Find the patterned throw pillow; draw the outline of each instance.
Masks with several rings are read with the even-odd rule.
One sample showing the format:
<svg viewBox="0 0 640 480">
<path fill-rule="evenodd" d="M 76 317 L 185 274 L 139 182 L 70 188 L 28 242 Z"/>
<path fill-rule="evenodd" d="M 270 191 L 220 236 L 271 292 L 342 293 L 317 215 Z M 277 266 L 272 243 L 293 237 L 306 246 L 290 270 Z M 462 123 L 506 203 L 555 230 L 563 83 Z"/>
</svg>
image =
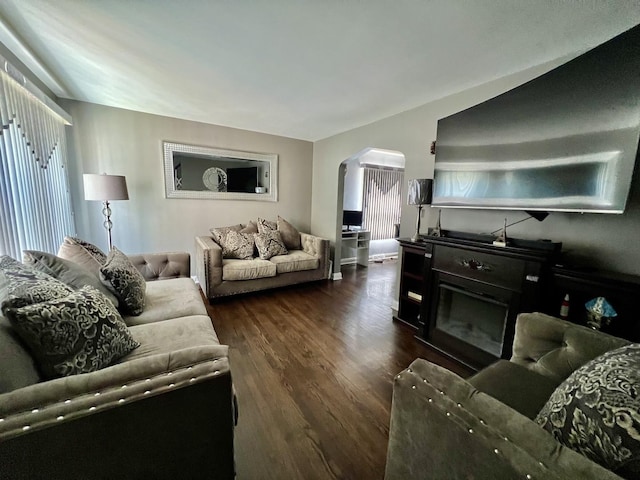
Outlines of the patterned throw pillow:
<svg viewBox="0 0 640 480">
<path fill-rule="evenodd" d="M 620 475 L 627 478 L 640 478 L 640 344 L 630 344 L 604 354 L 586 364 L 571 374 L 554 392 L 537 416 L 535 421 L 548 431 L 561 443 Z"/>
<path fill-rule="evenodd" d="M 274 256 L 281 255 L 286 255 L 288 252 L 281 238 L 280 232 L 276 231 L 269 231 L 269 232 L 254 234 L 255 244 L 257 248 L 260 259 L 267 260 Z"/>
<path fill-rule="evenodd" d="M 238 232 L 243 228 L 243 224 L 237 224 L 232 226 L 222 227 L 218 227 L 210 229 L 210 231 L 215 242 L 221 247 L 222 247 L 229 232 L 232 231 Z"/>
<path fill-rule="evenodd" d="M 100 270 L 100 278 L 103 284 L 113 292 L 119 300 L 121 310 L 130 315 L 139 315 L 143 312 L 145 304 L 146 282 L 143 276 L 135 267 L 125 254 L 121 253 L 117 248 L 113 247 L 108 256 L 105 264 Z"/>
<path fill-rule="evenodd" d="M 100 268 L 105 262 L 107 257 L 104 252 L 94 245 L 78 238 L 66 236 L 58 251 L 57 256 L 64 259 L 69 260 L 86 268 L 98 277 Z"/>
<path fill-rule="evenodd" d="M 16 308 L 31 304 L 63 297 L 74 291 L 58 280 L 44 273 L 24 265 L 11 257 L 5 255 L 0 258 L 0 302 L 3 306 L 14 307 Z"/>
<path fill-rule="evenodd" d="M 252 234 L 242 233 L 234 231 L 229 231 L 227 234 L 222 247 L 222 254 L 223 258 L 234 259 L 249 259 L 253 258 L 254 250 L 254 240 Z"/>
<path fill-rule="evenodd" d="M 119 304 L 117 297 L 93 274 L 86 268 L 74 262 L 61 258 L 49 253 L 30 250 L 25 250 L 23 253 L 23 260 L 24 264 L 53 277 L 75 290 L 87 285 L 93 286 L 107 297 L 114 305 L 117 308 Z"/>
<path fill-rule="evenodd" d="M 258 233 L 265 233 L 271 231 L 276 231 L 277 229 L 277 223 L 273 221 L 266 220 L 258 217 L 257 222 Z"/>
<path fill-rule="evenodd" d="M 104 295 L 91 286 L 85 286 L 65 297 L 18 308 L 4 308 L 3 312 L 19 335 L 31 350 L 43 374 L 50 378 L 90 372 L 102 369 L 141 345 L 131 337 L 128 329 L 112 303 L 108 301 Z"/>
<path fill-rule="evenodd" d="M 301 249 L 301 239 L 299 231 L 292 225 L 282 217 L 278 216 L 277 221 L 277 230 L 281 233 L 282 240 L 287 249 L 293 250 L 297 250 Z"/>
</svg>

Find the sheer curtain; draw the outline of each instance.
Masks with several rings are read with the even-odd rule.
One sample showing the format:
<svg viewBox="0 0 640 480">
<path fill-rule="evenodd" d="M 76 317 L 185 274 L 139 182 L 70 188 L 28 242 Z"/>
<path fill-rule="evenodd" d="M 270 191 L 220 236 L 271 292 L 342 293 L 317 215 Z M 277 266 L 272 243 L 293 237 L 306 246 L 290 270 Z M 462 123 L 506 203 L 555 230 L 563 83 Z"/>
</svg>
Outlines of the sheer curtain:
<svg viewBox="0 0 640 480">
<path fill-rule="evenodd" d="M 371 239 L 376 240 L 393 238 L 395 224 L 400 223 L 402 200 L 402 187 L 404 183 L 404 171 L 399 169 L 393 169 L 381 167 L 367 166 L 364 170 L 363 227 L 371 232 Z"/>
<path fill-rule="evenodd" d="M 6 254 L 18 259 L 22 259 L 22 249 L 33 249 L 55 253 L 65 235 L 76 233 L 75 229 L 66 166 L 66 148 L 65 125 L 70 123 L 46 105 L 44 101 L 25 87 L 27 80 L 3 61 L 4 71 L 0 71 L 0 120 L 1 124 L 0 141 L 0 255 Z"/>
</svg>

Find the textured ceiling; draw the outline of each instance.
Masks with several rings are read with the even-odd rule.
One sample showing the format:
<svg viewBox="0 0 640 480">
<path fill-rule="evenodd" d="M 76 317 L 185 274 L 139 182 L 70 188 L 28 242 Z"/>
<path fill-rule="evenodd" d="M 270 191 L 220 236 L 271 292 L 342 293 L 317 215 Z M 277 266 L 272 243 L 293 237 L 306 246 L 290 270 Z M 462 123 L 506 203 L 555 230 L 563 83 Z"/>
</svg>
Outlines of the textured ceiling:
<svg viewBox="0 0 640 480">
<path fill-rule="evenodd" d="M 579 54 L 640 23 L 640 0 L 237 0 L 1 0 L 0 13 L 5 28 L 0 28 L 0 40 L 26 63 L 58 96 L 116 107 L 314 141 L 354 128 L 485 82 L 561 57 Z"/>
</svg>

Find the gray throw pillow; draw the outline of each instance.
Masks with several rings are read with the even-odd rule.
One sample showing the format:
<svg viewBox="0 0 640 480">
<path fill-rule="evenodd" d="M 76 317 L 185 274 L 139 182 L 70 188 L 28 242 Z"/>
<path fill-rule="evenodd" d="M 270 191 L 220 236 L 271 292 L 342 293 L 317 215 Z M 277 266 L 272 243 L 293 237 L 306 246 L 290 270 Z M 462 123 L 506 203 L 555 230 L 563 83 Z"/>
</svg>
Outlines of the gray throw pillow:
<svg viewBox="0 0 640 480">
<path fill-rule="evenodd" d="M 257 223 L 252 220 L 238 232 L 243 233 L 251 233 L 249 234 L 259 233 Z"/>
<path fill-rule="evenodd" d="M 143 312 L 145 304 L 146 286 L 146 282 L 144 278 L 125 254 L 113 247 L 109 254 L 105 263 L 100 269 L 100 279 L 104 285 L 114 293 L 120 302 L 120 307 L 122 311 L 130 315 L 139 315 Z"/>
<path fill-rule="evenodd" d="M 25 250 L 23 253 L 23 260 L 24 264 L 49 275 L 59 280 L 76 291 L 86 285 L 92 286 L 105 295 L 114 305 L 117 308 L 119 304 L 117 297 L 105 286 L 103 285 L 98 277 L 86 268 L 74 262 L 70 261 L 49 253 L 30 250 Z"/>
<path fill-rule="evenodd" d="M 100 268 L 105 262 L 107 257 L 104 252 L 94 245 L 78 238 L 67 236 L 59 248 L 57 256 L 64 259 L 72 261 L 86 268 L 98 277 Z"/>
<path fill-rule="evenodd" d="M 276 231 L 277 229 L 277 223 L 273 221 L 266 220 L 258 217 L 257 222 L 258 233 L 263 233 L 271 231 Z"/>
<path fill-rule="evenodd" d="M 276 231 L 267 231 L 269 232 L 254 234 L 255 244 L 261 259 L 266 260 L 278 255 L 286 255 L 288 252 L 281 238 L 280 232 Z"/>
<path fill-rule="evenodd" d="M 253 258 L 254 248 L 254 240 L 252 234 L 242 233 L 234 231 L 229 231 L 222 246 L 222 254 L 223 258 L 236 259 L 249 259 Z"/>
<path fill-rule="evenodd" d="M 604 354 L 586 364 L 571 374 L 554 392 L 537 416 L 535 421 L 554 436 L 558 441 L 621 476 L 628 478 L 640 478 L 640 344 L 630 344 Z"/>
<path fill-rule="evenodd" d="M 0 304 L 4 306 L 19 307 L 31 304 L 63 297 L 74 291 L 58 280 L 44 273 L 24 265 L 11 257 L 5 255 L 0 258 Z"/>
<path fill-rule="evenodd" d="M 141 345 L 134 340 L 115 307 L 102 293 L 90 286 L 86 286 L 62 298 L 16 308 L 4 308 L 3 312 L 32 352 L 43 374 L 49 378 L 92 372 L 107 366 Z"/>
<path fill-rule="evenodd" d="M 297 250 L 301 249 L 301 239 L 299 231 L 285 219 L 279 216 L 278 215 L 277 222 L 277 230 L 281 233 L 282 240 L 287 249 L 292 250 Z"/>
</svg>

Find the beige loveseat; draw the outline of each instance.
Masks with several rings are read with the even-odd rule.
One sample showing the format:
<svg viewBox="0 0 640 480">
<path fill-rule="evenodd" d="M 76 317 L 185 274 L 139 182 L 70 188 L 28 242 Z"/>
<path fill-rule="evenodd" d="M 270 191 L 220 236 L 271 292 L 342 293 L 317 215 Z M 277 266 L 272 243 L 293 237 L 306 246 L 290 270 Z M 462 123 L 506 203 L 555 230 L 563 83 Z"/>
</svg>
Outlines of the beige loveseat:
<svg viewBox="0 0 640 480">
<path fill-rule="evenodd" d="M 147 281 L 145 309 L 139 317 L 123 316 L 133 338 L 140 346 L 114 364 L 98 371 L 48 380 L 42 378 L 31 357 L 8 321 L 0 317 L 0 479 L 140 479 L 211 478 L 230 479 L 234 477 L 233 434 L 235 413 L 227 346 L 220 344 L 197 287 L 189 276 L 189 253 L 166 253 L 129 257 Z"/>
<path fill-rule="evenodd" d="M 196 236 L 196 274 L 201 287 L 208 299 L 256 291 L 311 281 L 327 279 L 329 275 L 329 240 L 305 233 L 300 233 L 301 250 L 289 250 L 288 255 L 279 255 L 266 260 L 255 258 L 249 260 L 229 259 L 223 258 L 222 249 L 211 236 Z"/>
</svg>

